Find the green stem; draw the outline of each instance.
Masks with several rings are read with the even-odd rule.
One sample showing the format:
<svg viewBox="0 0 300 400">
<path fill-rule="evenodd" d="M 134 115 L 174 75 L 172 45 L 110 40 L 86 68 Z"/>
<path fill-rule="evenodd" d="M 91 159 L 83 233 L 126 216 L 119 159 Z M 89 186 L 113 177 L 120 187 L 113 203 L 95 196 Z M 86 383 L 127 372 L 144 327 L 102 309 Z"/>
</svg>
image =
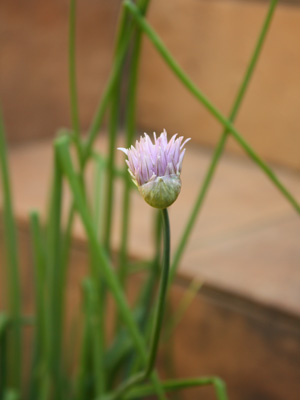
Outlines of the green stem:
<svg viewBox="0 0 300 400">
<path fill-rule="evenodd" d="M 76 0 L 70 0 L 69 26 L 69 81 L 70 99 L 71 111 L 72 125 L 74 133 L 74 141 L 77 151 L 78 159 L 81 166 L 82 160 L 82 149 L 80 139 L 80 127 L 78 107 L 78 101 L 76 79 Z"/>
<path fill-rule="evenodd" d="M 132 2 L 125 0 L 124 5 L 131 13 L 136 21 L 146 34 L 169 67 L 184 85 L 204 106 L 208 110 L 232 135 L 248 155 L 261 169 L 269 178 L 277 188 L 290 203 L 297 212 L 300 213 L 300 206 L 298 202 L 281 182 L 274 173 L 257 154 L 231 123 L 211 102 L 197 87 L 187 75 L 183 71 L 169 52 L 158 36 L 146 21 L 140 14 L 137 8 Z"/>
<path fill-rule="evenodd" d="M 84 297 L 85 295 L 87 309 L 86 309 L 89 327 L 89 329 L 91 336 L 92 360 L 93 362 L 93 370 L 95 389 L 95 393 L 97 397 L 102 395 L 105 390 L 105 371 L 103 363 L 104 363 L 104 354 L 102 344 L 104 341 L 100 337 L 104 334 L 103 318 L 102 317 L 104 309 L 99 311 L 99 303 L 101 302 L 94 284 L 91 279 L 86 279 L 83 283 Z"/>
<path fill-rule="evenodd" d="M 121 53 L 122 60 L 119 71 L 114 80 L 111 90 L 110 115 L 109 122 L 109 145 L 107 169 L 106 191 L 105 214 L 104 243 L 106 249 L 110 254 L 111 240 L 111 233 L 113 210 L 114 180 L 115 176 L 114 171 L 116 147 L 116 139 L 118 127 L 120 100 L 120 91 L 122 71 L 123 64 L 125 60 L 126 52 L 123 56 L 122 50 L 123 51 L 124 36 L 126 37 L 129 31 L 128 24 L 128 17 L 127 13 L 123 11 L 121 14 L 115 50 L 115 62 L 119 57 Z M 125 47 L 128 49 L 129 45 Z"/>
<path fill-rule="evenodd" d="M 122 32 L 118 35 L 123 38 L 120 42 L 120 48 L 117 53 L 113 64 L 113 68 L 107 85 L 96 112 L 89 131 L 87 141 L 80 151 L 81 155 L 80 161 L 81 171 L 82 173 L 90 156 L 94 141 L 102 123 L 104 115 L 109 103 L 115 83 L 120 73 L 130 41 L 131 31 Z M 74 130 L 79 132 L 79 122 L 77 100 L 75 65 L 75 18 L 76 0 L 72 0 L 70 11 L 70 30 L 69 53 L 70 84 L 72 119 Z M 69 229 L 65 236 L 65 242 L 64 251 L 67 259 L 69 248 L 70 240 L 69 236 L 71 233 L 75 213 L 73 211 L 73 203 L 69 211 L 68 222 Z M 122 10 L 124 15 L 122 18 L 125 18 L 126 10 Z M 79 149 L 78 140 L 76 147 Z M 75 133 L 75 145 L 77 136 Z"/>
<path fill-rule="evenodd" d="M 154 219 L 155 221 L 154 239 L 155 253 L 152 261 L 147 261 L 148 276 L 139 293 L 135 307 L 135 311 L 140 329 L 145 338 L 151 337 L 155 314 L 153 311 L 153 301 L 155 294 L 156 285 L 160 275 L 161 269 L 160 267 L 161 263 L 161 241 L 162 225 L 161 210 L 155 210 L 156 214 Z M 140 366 L 138 362 L 132 355 L 131 357 L 127 362 L 127 371 L 131 373 L 136 372 Z"/>
<path fill-rule="evenodd" d="M 121 70 L 130 44 L 130 41 L 133 30 L 133 25 L 130 21 L 128 28 L 125 24 L 126 16 L 127 12 L 124 7 L 123 12 L 121 18 L 122 24 L 124 20 L 124 32 L 120 28 L 118 36 L 123 40 L 120 40 L 120 45 L 116 53 L 112 68 L 111 74 L 98 107 L 88 133 L 88 138 L 84 149 L 83 160 L 84 165 L 90 155 L 91 149 L 100 127 L 106 110 L 110 100 L 116 81 L 120 75 Z M 141 0 L 138 4 L 139 8 L 143 14 L 144 11 L 144 4 L 146 4 L 148 0 Z"/>
<path fill-rule="evenodd" d="M 100 239 L 103 233 L 101 221 L 103 220 L 104 213 L 103 206 L 103 198 L 102 194 L 104 189 L 105 169 L 105 163 L 104 159 L 97 154 L 95 154 L 93 158 L 94 164 L 94 179 L 93 177 L 94 185 L 93 184 L 94 189 L 93 212 L 95 223 L 97 233 L 97 237 Z"/>
<path fill-rule="evenodd" d="M 119 78 L 126 55 L 129 47 L 132 30 L 132 25 L 127 29 L 125 24 L 126 16 L 126 10 L 123 10 L 121 18 L 121 27 L 119 31 L 118 38 L 118 48 L 115 54 L 114 62 L 112 67 L 112 71 L 102 97 L 94 118 L 90 127 L 87 141 L 85 145 L 83 157 L 83 164 L 85 164 L 90 155 L 93 144 L 99 129 L 103 120 L 104 115 L 110 100 L 115 87 L 116 83 Z"/>
<path fill-rule="evenodd" d="M 172 282 L 176 273 L 181 258 L 192 230 L 213 178 L 219 161 L 225 147 L 229 132 L 227 128 L 225 128 L 216 147 L 210 164 L 201 187 L 195 203 L 182 235 L 179 243 L 177 247 L 173 258 L 170 275 L 170 282 Z M 265 19 L 251 58 L 233 105 L 229 117 L 229 121 L 233 122 L 235 119 L 247 89 L 252 76 L 264 43 L 276 6 L 278 0 L 272 0 Z"/>
<path fill-rule="evenodd" d="M 112 86 L 110 104 L 109 131 L 109 141 L 107 167 L 105 178 L 104 204 L 105 208 L 104 219 L 103 239 L 104 247 L 109 256 L 111 252 L 111 239 L 113 218 L 114 198 L 114 188 L 115 176 L 114 171 L 116 147 L 116 142 L 118 127 L 120 102 L 121 82 L 123 62 L 121 63 L 119 72 Z M 98 290 L 99 297 L 98 300 L 98 309 L 99 315 L 96 323 L 102 327 L 98 331 L 98 338 L 96 338 L 97 334 L 95 328 L 92 330 L 93 336 L 94 349 L 93 353 L 97 353 L 97 358 L 94 357 L 94 368 L 96 376 L 96 393 L 98 396 L 104 392 L 105 384 L 104 386 L 105 376 L 103 366 L 99 365 L 104 358 L 105 340 L 105 310 L 107 290 L 106 285 L 103 281 Z M 123 37 L 127 32 L 128 15 L 123 11 L 121 14 L 115 50 L 115 60 L 118 58 L 120 50 L 122 50 Z M 91 263 L 96 264 L 98 258 L 92 253 Z M 126 59 L 124 54 L 123 61 Z M 96 265 L 92 268 L 96 269 Z"/>
<path fill-rule="evenodd" d="M 74 203 L 72 203 L 69 210 L 67 222 L 65 230 L 63 235 L 62 246 L 62 260 L 61 262 L 65 269 L 66 270 L 67 270 L 69 262 L 71 252 L 72 240 L 72 233 L 73 223 L 75 215 L 75 207 Z"/>
<path fill-rule="evenodd" d="M 36 356 L 34 362 L 32 374 L 32 384 L 30 390 L 30 399 L 35 399 L 37 395 L 40 400 L 47 399 L 49 388 L 49 376 L 47 373 L 46 365 L 47 353 L 47 315 L 45 294 L 46 258 L 44 244 L 42 241 L 42 232 L 38 213 L 35 211 L 30 212 L 30 223 L 34 260 L 35 300 L 36 308 L 34 329 L 35 327 L 35 334 Z"/>
<path fill-rule="evenodd" d="M 152 343 L 150 351 L 150 356 L 147 370 L 146 371 L 145 375 L 147 378 L 153 369 L 156 358 L 161 329 L 163 318 L 164 313 L 167 290 L 169 273 L 170 261 L 170 227 L 168 213 L 167 209 L 162 209 L 163 223 L 163 252 L 162 273 L 160 286 L 158 300 L 158 306 L 154 323 L 154 327 L 153 334 Z"/>
<path fill-rule="evenodd" d="M 106 198 L 105 207 L 106 211 L 105 214 L 104 241 L 104 245 L 109 255 L 110 254 L 111 248 L 111 237 L 112 219 L 113 213 L 114 185 L 114 181 L 115 177 L 114 172 L 116 145 L 116 139 L 118 127 L 119 105 L 120 101 L 119 97 L 120 93 L 120 87 L 121 79 L 119 78 L 115 83 L 114 89 L 112 93 L 111 108 L 110 112 L 109 133 L 109 144 L 107 172 L 106 187 L 105 194 Z"/>
<path fill-rule="evenodd" d="M 4 400 L 21 400 L 20 397 L 20 393 L 13 389 L 8 389 L 5 393 L 3 399 Z"/>
<path fill-rule="evenodd" d="M 129 148 L 133 141 L 136 125 L 136 101 L 137 93 L 138 73 L 141 49 L 142 33 L 141 29 L 136 29 L 131 59 L 130 71 L 128 89 L 128 95 L 126 119 L 126 132 L 125 147 Z M 132 188 L 132 182 L 128 174 L 126 165 L 124 168 L 124 188 L 122 208 L 122 216 L 121 239 L 119 258 L 118 274 L 121 285 L 124 289 L 128 272 L 128 245 L 129 233 L 130 211 L 130 196 Z M 144 16 L 145 15 L 149 6 L 150 0 L 140 1 L 139 8 Z M 118 322 L 115 326 L 118 327 Z"/>
<path fill-rule="evenodd" d="M 89 214 L 81 188 L 80 184 L 77 177 L 72 164 L 69 148 L 69 141 L 68 137 L 61 137 L 55 141 L 56 152 L 59 158 L 63 170 L 66 176 L 72 191 L 77 210 L 80 216 L 88 238 L 91 250 L 97 262 L 90 264 L 93 268 L 92 274 L 96 282 L 102 282 L 99 278 L 103 275 L 104 279 L 111 290 L 123 320 L 127 326 L 135 346 L 144 364 L 147 362 L 147 353 L 143 339 L 135 323 L 126 299 L 121 288 L 104 249 L 99 243 L 93 222 Z M 159 380 L 154 372 L 151 378 L 159 391 Z"/>
<path fill-rule="evenodd" d="M 45 252 L 44 243 L 42 243 L 42 231 L 41 229 L 39 215 L 37 211 L 32 211 L 30 214 L 30 226 L 32 241 L 34 264 L 35 295 L 36 310 L 35 315 L 35 326 L 37 338 L 37 342 L 39 343 L 40 352 L 42 353 L 44 348 L 44 341 L 45 331 L 44 320 L 46 312 L 44 308 L 45 306 L 45 285 L 46 263 L 46 259 Z"/>
<path fill-rule="evenodd" d="M 127 28 L 125 23 L 126 11 L 127 10 L 123 9 L 121 25 L 118 36 L 118 51 L 116 51 L 112 71 L 109 80 L 102 97 L 89 130 L 87 142 L 85 144 L 82 150 L 81 167 L 82 172 L 91 154 L 92 147 L 103 120 L 105 112 L 109 104 L 115 84 L 120 74 L 130 42 L 131 33 L 133 28 L 132 24 Z M 76 128 L 76 121 L 78 120 L 77 101 L 77 97 L 75 75 L 75 2 L 71 4 L 70 13 L 70 22 L 73 28 L 70 27 L 70 36 L 69 57 L 70 61 L 69 65 L 72 70 L 70 73 L 70 81 L 71 99 L 72 113 Z M 70 228 L 69 232 L 70 234 L 73 223 L 74 214 L 72 209 L 74 205 L 72 205 L 70 210 L 68 219 Z M 70 243 L 70 239 L 66 236 L 66 245 L 64 253 L 68 254 L 68 243 Z"/>
<path fill-rule="evenodd" d="M 200 378 L 195 378 L 183 380 L 173 380 L 167 381 L 162 383 L 163 387 L 166 391 L 174 391 L 186 389 L 195 387 L 213 385 L 215 389 L 218 400 L 228 400 L 226 391 L 226 387 L 224 383 L 220 378 L 214 377 L 204 377 Z M 146 385 L 132 389 L 124 398 L 127 400 L 131 399 L 142 398 L 152 395 L 154 392 L 152 385 Z"/>
<path fill-rule="evenodd" d="M 16 225 L 15 223 L 12 202 L 7 154 L 5 138 L 4 127 L 0 113 L 0 164 L 3 193 L 4 230 L 4 237 L 6 249 L 7 270 L 8 284 L 8 301 L 10 318 L 15 322 L 8 338 L 9 354 L 9 363 L 7 375 L 8 381 L 8 387 L 19 390 L 21 385 L 22 350 L 22 335 L 20 322 L 21 318 L 21 289 L 19 273 L 18 251 Z"/>
<path fill-rule="evenodd" d="M 76 400 L 83 400 L 87 398 L 88 389 L 87 391 L 89 372 L 90 374 L 90 368 L 89 361 L 91 357 L 91 342 L 92 342 L 90 326 L 89 315 L 89 308 L 86 290 L 85 290 L 83 281 L 83 325 L 82 344 L 80 350 L 80 357 L 78 365 L 78 372 L 75 387 L 75 396 L 74 396 Z"/>
<path fill-rule="evenodd" d="M 9 318 L 5 313 L 1 312 L 0 315 L 0 398 L 2 399 L 4 396 L 5 389 L 6 385 L 7 367 L 7 338 L 9 323 Z"/>
<path fill-rule="evenodd" d="M 130 72 L 128 90 L 128 95 L 126 121 L 126 135 L 125 144 L 126 148 L 130 147 L 133 141 L 135 132 L 136 122 L 136 102 L 137 94 L 138 72 L 140 59 L 142 35 L 142 30 L 137 28 L 132 53 Z M 123 287 L 126 279 L 127 251 L 128 247 L 130 207 L 130 195 L 132 186 L 131 181 L 127 173 L 127 167 L 123 167 L 127 177 L 124 180 L 124 188 L 122 212 L 123 216 L 122 224 L 121 241 L 119 263 L 119 278 Z M 139 8 L 144 16 L 145 15 L 149 6 L 150 0 L 142 1 Z"/>
<path fill-rule="evenodd" d="M 55 153 L 54 164 L 54 175 L 52 187 L 52 193 L 49 218 L 47 229 L 48 243 L 48 258 L 47 279 L 48 285 L 47 292 L 48 319 L 47 323 L 48 337 L 48 341 L 47 348 L 48 352 L 47 356 L 49 372 L 51 374 L 53 393 L 56 400 L 61 399 L 63 389 L 62 386 L 62 332 L 64 308 L 64 295 L 65 273 L 63 266 L 61 264 L 61 229 L 60 225 L 61 217 L 62 193 L 62 176 L 57 155 Z"/>
<path fill-rule="evenodd" d="M 167 290 L 168 286 L 168 279 L 170 260 L 170 228 L 167 208 L 162 210 L 163 220 L 163 236 L 164 240 L 163 253 L 163 266 L 158 299 L 158 304 L 155 317 L 152 337 L 148 361 L 145 371 L 138 373 L 119 386 L 106 400 L 117 400 L 122 398 L 128 390 L 149 377 L 153 370 L 157 354 L 158 347 L 164 313 Z"/>
</svg>

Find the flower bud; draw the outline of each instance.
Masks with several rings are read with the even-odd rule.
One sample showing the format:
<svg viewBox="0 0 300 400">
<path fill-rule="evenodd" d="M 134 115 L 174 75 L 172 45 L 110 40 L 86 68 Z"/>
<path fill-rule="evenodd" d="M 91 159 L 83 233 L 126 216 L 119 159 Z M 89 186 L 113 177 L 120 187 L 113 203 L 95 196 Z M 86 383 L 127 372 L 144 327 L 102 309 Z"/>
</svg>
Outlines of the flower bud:
<svg viewBox="0 0 300 400">
<path fill-rule="evenodd" d="M 147 203 L 153 207 L 161 209 L 169 207 L 177 198 L 180 192 L 181 188 L 181 181 L 179 176 L 175 175 L 171 175 L 169 176 L 157 177 L 156 179 L 138 187 L 139 191 Z"/>
<path fill-rule="evenodd" d="M 139 141 L 136 141 L 136 145 L 128 149 L 118 148 L 128 156 L 127 164 L 129 172 L 139 191 L 147 203 L 153 207 L 161 209 L 169 207 L 177 198 L 181 189 L 181 184 L 180 175 L 182 167 L 182 163 L 185 152 L 184 146 L 189 139 L 182 143 L 183 137 L 176 138 L 177 134 L 174 135 L 168 143 L 167 138 L 167 134 L 165 129 L 157 139 L 154 132 L 154 144 L 146 133 Z"/>
</svg>

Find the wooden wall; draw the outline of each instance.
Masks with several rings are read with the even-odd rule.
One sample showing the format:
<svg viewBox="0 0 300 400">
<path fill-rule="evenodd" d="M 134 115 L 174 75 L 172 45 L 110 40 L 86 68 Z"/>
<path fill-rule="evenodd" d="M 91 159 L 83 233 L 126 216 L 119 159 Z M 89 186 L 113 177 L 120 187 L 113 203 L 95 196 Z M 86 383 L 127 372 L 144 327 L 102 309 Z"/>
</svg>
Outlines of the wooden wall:
<svg viewBox="0 0 300 400">
<path fill-rule="evenodd" d="M 7 127 L 11 141 L 50 136 L 60 127 L 70 125 L 69 110 L 67 53 L 68 19 L 68 0 L 57 0 L 46 3 L 35 0 L 26 2 L 3 0 L 0 17 L 0 41 L 1 53 L 0 76 L 0 96 Z M 268 7 L 268 1 L 218 0 L 152 0 L 149 13 L 149 20 L 184 70 L 224 114 L 228 114 L 242 78 Z M 300 95 L 300 54 L 298 42 L 300 21 L 300 7 L 297 2 L 279 2 L 263 52 L 236 123 L 237 127 L 260 155 L 268 160 L 299 169 L 300 125 L 299 113 Z M 170 133 L 177 132 L 192 137 L 197 143 L 212 146 L 217 142 L 221 127 L 172 75 L 150 43 L 145 38 L 141 69 L 138 102 L 138 126 L 141 131 L 160 131 L 165 127 Z M 94 112 L 110 70 L 115 32 L 120 5 L 120 0 L 85 1 L 81 0 L 78 4 L 78 74 L 82 130 L 86 129 Z M 241 151 L 231 139 L 227 147 L 232 151 Z"/>
<path fill-rule="evenodd" d="M 177 327 L 172 340 L 163 341 L 158 364 L 163 376 L 170 379 L 175 377 L 184 378 L 212 375 L 218 375 L 226 381 L 230 400 L 298 400 L 300 388 L 300 337 L 299 318 L 287 315 L 269 307 L 264 307 L 242 297 L 233 295 L 228 292 L 204 285 Z M 80 321 L 81 305 L 81 281 L 88 272 L 88 257 L 85 245 L 80 241 L 76 241 L 71 256 L 71 263 L 68 276 L 68 290 L 66 296 L 67 310 L 66 342 L 65 351 L 70 350 L 70 336 L 74 341 L 79 340 L 83 328 Z M 22 285 L 23 289 L 22 306 L 25 313 L 29 316 L 33 310 L 33 269 L 28 225 L 18 222 L 18 231 L 22 269 Z M 182 394 L 184 400 L 216 400 L 214 390 L 210 387 L 185 390 Z M 188 287 L 187 280 L 177 280 L 169 294 L 172 306 L 172 317 Z M 24 329 L 24 348 L 25 364 L 31 361 L 32 326 Z M 136 296 L 143 280 L 138 276 L 133 278 L 129 287 L 129 294 L 131 299 Z M 171 370 L 167 366 L 166 357 L 169 348 L 174 356 Z M 0 260 L 3 255 L 3 233 L 0 229 Z M 4 283 L 0 279 L 0 306 L 4 295 Z M 170 321 L 170 313 L 164 321 Z M 79 347 L 75 346 L 75 355 Z M 25 375 L 29 369 L 25 367 Z M 4 270 L 0 268 L 1 276 Z M 112 314 L 107 317 L 112 320 Z M 174 394 L 169 397 L 175 399 Z M 167 342 L 171 347 L 166 346 Z"/>
<path fill-rule="evenodd" d="M 241 81 L 268 7 L 269 1 L 201 0 L 153 0 L 149 16 L 150 21 L 181 66 L 199 87 L 225 115 L 229 114 L 232 103 Z M 240 113 L 235 125 L 260 155 L 272 161 L 300 169 L 300 127 L 299 111 L 300 101 L 300 49 L 298 43 L 300 20 L 300 6 L 279 2 L 263 51 Z M 173 76 L 147 39 L 144 44 L 139 101 L 139 124 L 147 130 L 166 128 L 171 133 L 178 131 L 186 136 L 190 136 L 198 142 L 210 146 L 216 143 L 222 128 Z M 234 142 L 230 141 L 228 148 L 235 151 L 240 151 Z"/>
<path fill-rule="evenodd" d="M 0 74 L 0 96 L 8 134 L 11 142 L 53 136 L 58 129 L 63 126 L 70 126 L 70 117 L 68 71 L 68 26 L 69 0 L 55 0 L 47 2 L 36 0 L 3 0 L 1 4 L 0 23 L 0 47 L 1 51 Z M 86 129 L 97 105 L 110 70 L 114 39 L 119 11 L 120 0 L 78 0 L 77 34 L 77 67 L 80 103 L 80 115 L 82 123 L 82 129 Z"/>
</svg>

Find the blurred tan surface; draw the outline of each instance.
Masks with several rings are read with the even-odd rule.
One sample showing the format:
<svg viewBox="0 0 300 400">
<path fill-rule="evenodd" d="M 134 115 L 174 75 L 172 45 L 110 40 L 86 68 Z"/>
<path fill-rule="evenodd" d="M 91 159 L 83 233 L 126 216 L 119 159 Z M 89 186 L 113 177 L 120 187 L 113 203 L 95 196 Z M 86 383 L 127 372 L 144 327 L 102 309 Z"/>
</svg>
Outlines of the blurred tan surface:
<svg viewBox="0 0 300 400">
<path fill-rule="evenodd" d="M 197 220 L 180 267 L 181 276 L 194 277 L 232 292 L 288 312 L 300 316 L 300 270 L 299 265 L 300 251 L 298 238 L 300 234 L 300 218 L 287 201 L 253 163 L 244 158 L 225 156 L 222 160 L 210 189 L 201 214 Z M 29 209 L 36 208 L 44 214 L 47 206 L 47 196 L 51 179 L 52 147 L 48 140 L 35 145 L 17 146 L 10 153 L 11 168 L 16 216 L 27 224 Z M 187 148 L 182 175 L 183 188 L 178 200 L 170 209 L 170 215 L 172 231 L 172 249 L 174 249 L 191 211 L 211 156 L 210 152 L 199 149 L 190 143 Z M 153 243 L 151 234 L 155 210 L 148 206 L 136 191 L 132 199 L 132 228 L 129 239 L 130 250 L 133 255 L 139 257 L 151 256 Z M 281 168 L 275 168 L 277 175 L 300 202 L 300 175 Z M 114 218 L 114 248 L 118 247 L 121 228 L 121 185 L 117 185 L 116 190 Z M 76 236 L 83 239 L 84 233 L 80 223 L 76 221 Z M 96 143 L 98 148 L 104 151 L 106 147 L 105 138 Z M 124 161 L 121 151 L 118 159 Z M 91 180 L 91 170 L 86 177 Z"/>
<path fill-rule="evenodd" d="M 298 400 L 300 387 L 300 367 L 299 363 L 300 351 L 300 338 L 299 318 L 292 318 L 274 309 L 253 303 L 248 300 L 205 285 L 194 299 L 172 336 L 174 340 L 162 340 L 161 350 L 157 364 L 165 378 L 189 378 L 215 374 L 223 378 L 226 382 L 230 400 Z M 64 351 L 67 358 L 76 371 L 76 359 L 79 349 L 78 342 L 82 334 L 81 311 L 82 304 L 81 281 L 88 271 L 88 259 L 86 247 L 76 240 L 71 253 L 71 260 L 68 277 L 66 299 L 65 341 Z M 28 225 L 19 222 L 17 227 L 21 254 L 23 299 L 22 306 L 24 312 L 30 314 L 33 310 L 34 297 L 32 260 Z M 166 316 L 165 324 L 170 322 L 188 288 L 187 282 L 176 282 L 169 293 L 172 303 L 172 308 Z M 215 400 L 216 396 L 212 387 L 184 390 L 182 400 Z M 25 329 L 24 355 L 29 364 L 31 358 L 32 326 Z M 130 299 L 134 298 L 142 287 L 142 279 L 133 276 L 129 286 Z M 166 360 L 171 350 L 173 354 L 172 369 Z M 0 240 L 0 261 L 2 258 L 2 240 Z M 111 306 L 107 317 L 112 320 Z M 0 286 L 3 290 L 3 281 L 0 280 Z M 174 395 L 170 394 L 170 399 L 174 399 Z M 2 232 L 0 228 L 0 238 L 2 238 Z M 26 374 L 31 370 L 27 367 Z"/>
<path fill-rule="evenodd" d="M 5 117 L 9 141 L 22 141 L 35 138 L 52 137 L 61 126 L 70 126 L 69 86 L 68 75 L 68 38 L 69 0 L 55 0 L 48 2 L 36 0 L 2 0 L 0 16 L 0 95 L 2 111 Z M 77 70 L 80 113 L 82 129 L 87 129 L 102 92 L 110 71 L 112 58 L 114 40 L 119 10 L 120 0 L 91 0 L 87 2 L 78 0 L 77 33 Z"/>
<path fill-rule="evenodd" d="M 181 262 L 179 277 L 171 293 L 176 308 L 191 279 L 196 278 L 205 283 L 179 327 L 175 340 L 175 371 L 178 376 L 218 374 L 228 382 L 230 400 L 298 400 L 300 388 L 299 343 L 300 292 L 299 245 L 300 223 L 299 216 L 256 166 L 243 157 L 225 155 L 222 160 Z M 68 73 L 67 68 L 68 1 L 56 1 L 45 3 L 35 0 L 26 2 L 3 0 L 0 16 L 0 96 L 10 141 L 17 142 L 52 136 L 59 126 L 69 125 Z M 150 21 L 184 69 L 224 113 L 228 113 L 253 47 L 267 8 L 267 2 L 206 0 L 154 0 L 150 10 Z M 279 4 L 266 44 L 236 125 L 261 156 L 278 163 L 299 169 L 300 125 L 298 114 L 300 96 L 298 36 L 300 23 L 300 8 Z M 164 126 L 170 134 L 176 132 L 193 137 L 184 162 L 182 194 L 170 210 L 173 251 L 178 242 L 205 173 L 211 154 L 210 150 L 194 147 L 196 142 L 211 146 L 218 139 L 221 128 L 175 79 L 145 38 L 140 82 L 138 122 L 141 129 L 161 131 Z M 78 71 L 82 129 L 87 127 L 109 74 L 119 1 L 92 1 L 88 3 L 79 0 L 78 41 Z M 28 210 L 35 208 L 45 215 L 51 174 L 52 148 L 50 139 L 12 147 L 10 155 L 14 200 L 22 258 L 22 274 L 24 309 L 29 312 L 32 308 L 32 277 L 28 223 Z M 152 255 L 151 229 L 154 213 L 136 193 L 132 198 L 133 228 L 129 239 L 131 253 L 138 258 Z M 75 244 L 69 278 L 68 307 L 73 312 L 80 307 L 80 279 L 85 275 L 87 262 L 83 228 L 76 220 Z M 300 202 L 300 174 L 278 167 L 274 170 Z M 114 248 L 119 245 L 121 194 L 121 187 L 117 184 L 116 209 L 114 223 Z M 216 399 L 211 389 L 187 391 L 185 399 Z M 228 148 L 237 151 L 235 144 L 230 138 Z M 97 147 L 104 149 L 107 143 L 101 139 Z M 134 281 L 132 293 L 139 287 Z M 0 240 L 1 259 L 3 241 Z"/>
<path fill-rule="evenodd" d="M 58 128 L 70 125 L 67 52 L 68 38 L 68 0 L 47 2 L 38 1 L 4 0 L 1 5 L 0 22 L 0 96 L 10 141 L 17 141 L 54 135 Z M 149 12 L 149 20 L 175 58 L 194 81 L 224 114 L 228 115 L 254 46 L 268 7 L 268 1 L 202 0 L 152 0 Z M 247 94 L 236 122 L 237 127 L 257 152 L 263 157 L 277 163 L 299 169 L 300 123 L 298 113 L 300 102 L 300 55 L 298 42 L 300 21 L 300 7 L 296 4 L 279 2 L 268 36 Z M 222 128 L 176 79 L 163 62 L 149 41 L 145 39 L 141 66 L 138 105 L 138 123 L 141 130 L 160 130 L 164 127 L 169 131 L 177 131 L 205 145 L 211 146 L 216 143 Z M 81 123 L 83 131 L 87 128 L 96 108 L 111 68 L 114 38 L 120 5 L 120 0 L 85 1 L 81 0 L 78 4 L 77 33 L 78 46 L 77 63 Z M 242 152 L 235 142 L 231 142 L 227 149 Z"/>
<path fill-rule="evenodd" d="M 180 273 L 170 293 L 175 313 L 193 277 L 205 283 L 177 328 L 173 343 L 168 339 L 162 347 L 159 364 L 166 378 L 186 377 L 217 374 L 226 381 L 230 400 L 298 400 L 300 386 L 300 330 L 300 295 L 299 246 L 300 222 L 299 217 L 256 167 L 243 158 L 225 156 L 222 161 L 200 216 L 197 222 L 181 265 Z M 45 212 L 51 172 L 52 148 L 50 141 L 44 141 L 36 144 L 11 148 L 9 157 L 12 177 L 15 210 L 17 218 L 22 270 L 23 306 L 25 312 L 31 312 L 33 300 L 33 278 L 28 221 L 28 211 L 33 208 Z M 178 200 L 170 209 L 173 250 L 188 215 L 209 159 L 210 153 L 189 144 L 183 168 L 183 190 Z M 79 340 L 81 332 L 80 313 L 81 295 L 80 282 L 87 272 L 88 262 L 83 229 L 77 223 L 68 280 L 66 332 L 67 341 L 66 352 L 74 342 L 70 343 L 70 336 L 74 341 Z M 150 256 L 152 251 L 151 230 L 154 215 L 151 208 L 136 193 L 132 199 L 133 219 L 133 230 L 129 240 L 133 256 Z M 276 168 L 276 173 L 300 200 L 300 176 L 285 169 Z M 187 400 L 216 400 L 212 388 L 201 388 L 186 391 L 183 398 Z M 116 202 L 114 246 L 118 245 L 118 231 L 120 227 L 120 196 L 116 195 Z M 129 288 L 130 299 L 134 298 L 143 284 L 139 277 L 134 277 Z M 168 344 L 173 346 L 174 362 L 170 371 L 164 362 Z M 103 150 L 107 145 L 102 138 L 96 145 Z M 29 353 L 30 329 L 27 329 L 27 349 Z M 3 280 L 0 280 L 1 294 L 3 298 Z M 1 260 L 3 255 L 2 248 L 3 240 L 0 240 Z M 165 321 L 171 321 L 169 314 Z M 117 185 L 118 195 L 121 188 Z"/>
<path fill-rule="evenodd" d="M 201 0 L 153 0 L 148 17 L 149 21 L 177 61 L 183 69 L 224 115 L 228 115 L 252 53 L 268 8 L 269 1 Z M 300 54 L 298 41 L 300 22 L 300 9 L 299 4 L 290 5 L 278 3 L 269 33 L 255 72 L 236 122 L 236 126 L 243 135 L 260 155 L 272 161 L 299 169 L 300 127 L 299 111 L 300 103 Z M 139 93 L 138 112 L 139 124 L 145 129 L 161 130 L 163 126 L 168 130 L 181 133 L 209 146 L 216 143 L 222 128 L 206 110 L 183 86 L 170 71 L 147 38 L 144 43 Z M 240 152 L 239 146 L 232 142 L 229 149 Z"/>
</svg>

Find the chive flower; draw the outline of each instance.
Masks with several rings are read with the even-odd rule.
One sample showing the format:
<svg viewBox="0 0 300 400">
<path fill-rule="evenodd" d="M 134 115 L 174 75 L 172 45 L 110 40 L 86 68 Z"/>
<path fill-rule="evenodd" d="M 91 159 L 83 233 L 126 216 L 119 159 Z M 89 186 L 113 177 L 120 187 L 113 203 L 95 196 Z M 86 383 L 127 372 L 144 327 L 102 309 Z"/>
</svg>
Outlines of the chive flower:
<svg viewBox="0 0 300 400">
<path fill-rule="evenodd" d="M 144 137 L 141 136 L 139 141 L 137 140 L 135 146 L 132 146 L 128 149 L 118 148 L 126 154 L 128 158 L 127 163 L 129 172 L 133 181 L 146 202 L 153 207 L 161 209 L 169 207 L 177 198 L 181 189 L 181 182 L 180 175 L 182 168 L 182 163 L 185 152 L 184 145 L 191 139 L 186 139 L 182 144 L 183 136 L 176 138 L 177 134 L 173 135 L 168 143 L 166 130 L 164 130 L 158 138 L 154 134 L 154 144 L 149 136 L 145 132 Z"/>
</svg>

